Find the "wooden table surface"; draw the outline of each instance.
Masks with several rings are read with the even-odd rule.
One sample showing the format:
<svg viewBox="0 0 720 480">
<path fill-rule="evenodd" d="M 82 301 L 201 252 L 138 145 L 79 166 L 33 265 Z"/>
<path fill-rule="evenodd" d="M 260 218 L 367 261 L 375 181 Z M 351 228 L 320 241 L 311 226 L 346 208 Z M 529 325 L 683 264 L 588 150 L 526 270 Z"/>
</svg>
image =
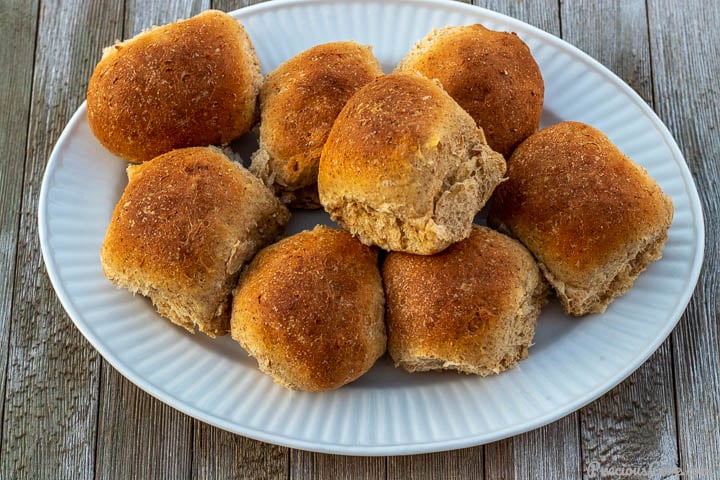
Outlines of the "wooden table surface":
<svg viewBox="0 0 720 480">
<path fill-rule="evenodd" d="M 210 7 L 229 11 L 253 2 L 226 0 L 149 1 L 129 0 L 1 0 L 0 5 L 0 226 L 0 393 L 2 421 L 0 452 L 0 478 L 144 478 L 548 478 L 619 478 L 634 471 L 639 478 L 666 478 L 662 472 L 681 471 L 691 478 L 720 478 L 720 356 L 718 235 L 720 185 L 719 92 L 720 63 L 719 0 L 536 0 L 502 0 L 473 2 L 517 18 L 563 38 L 593 56 L 630 84 L 654 109 L 673 133 L 692 171 L 702 200 L 707 233 L 704 268 L 690 305 L 670 337 L 638 371 L 597 401 L 543 428 L 488 445 L 442 453 L 402 457 L 348 457 L 310 453 L 262 443 L 211 427 L 168 407 L 132 385 L 104 361 L 74 326 L 53 293 L 39 249 L 37 214 L 39 191 L 46 162 L 64 126 L 84 99 L 87 82 L 103 47 L 152 26 L 187 17 Z"/>
</svg>

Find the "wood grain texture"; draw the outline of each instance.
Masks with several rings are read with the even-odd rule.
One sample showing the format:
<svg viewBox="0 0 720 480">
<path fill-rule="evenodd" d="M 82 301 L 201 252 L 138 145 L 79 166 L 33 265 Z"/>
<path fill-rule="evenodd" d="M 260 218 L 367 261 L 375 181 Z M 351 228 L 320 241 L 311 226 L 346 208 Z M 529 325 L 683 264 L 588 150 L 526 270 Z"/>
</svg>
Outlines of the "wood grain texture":
<svg viewBox="0 0 720 480">
<path fill-rule="evenodd" d="M 577 414 L 574 413 L 544 427 L 513 437 L 487 445 L 485 449 L 485 463 L 486 479 L 565 479 L 580 478 L 581 474 L 580 444 Z"/>
<path fill-rule="evenodd" d="M 569 3 L 565 2 L 561 3 L 562 31 L 562 38 L 587 53 L 614 72 L 627 83 L 647 102 L 652 106 L 651 62 L 650 58 L 647 14 L 644 0 L 575 0 Z"/>
<path fill-rule="evenodd" d="M 289 470 L 289 457 L 287 448 L 272 445 L 233 434 L 195 420 L 195 436 L 193 452 L 193 478 L 210 480 L 221 479 L 251 480 L 256 479 L 287 479 Z"/>
<path fill-rule="evenodd" d="M 90 4 L 50 2 L 42 5 L 38 24 L 31 106 L 19 226 L 12 321 L 3 424 L 2 462 L 0 472 L 1 478 L 91 478 L 93 474 L 97 404 L 99 358 L 65 314 L 45 274 L 38 242 L 37 221 L 38 194 L 44 169 L 52 148 L 65 125 L 84 97 L 86 81 L 90 74 L 94 55 L 113 33 L 112 28 L 104 25 L 104 18 L 114 18 L 121 10 L 121 3 L 110 1 L 97 1 Z M 59 36 L 58 32 L 73 32 Z"/>
<path fill-rule="evenodd" d="M 290 480 L 317 479 L 349 480 L 374 479 L 386 479 L 386 457 L 355 457 L 323 454 L 296 450 L 291 450 L 290 457 Z"/>
<path fill-rule="evenodd" d="M 720 19 L 720 3 L 695 0 L 684 2 L 681 8 L 669 0 L 649 0 L 648 7 L 653 74 L 653 84 L 657 111 L 675 137 L 695 178 L 704 211 L 706 231 L 705 258 L 698 285 L 688 307 L 673 335 L 674 369 L 676 382 L 677 420 L 681 470 L 691 478 L 716 478 L 720 473 L 720 400 L 720 297 L 718 293 L 720 282 L 719 248 L 720 236 L 720 92 L 717 79 L 720 74 L 720 39 L 715 30 Z"/>
<path fill-rule="evenodd" d="M 105 362 L 102 371 L 101 391 L 99 401 L 97 456 L 95 467 L 95 479 L 158 479 L 162 478 L 177 479 L 189 478 L 192 466 L 193 420 L 147 395 L 119 374 Z"/>
<path fill-rule="evenodd" d="M 137 34 L 154 26 L 163 25 L 178 20 L 188 18 L 210 8 L 210 0 L 175 0 L 159 2 L 150 2 L 139 0 L 126 0 L 124 29 L 123 33 L 125 38 L 129 38 Z"/>
<path fill-rule="evenodd" d="M 678 460 L 671 346 L 668 339 L 658 351 L 630 377 L 607 394 L 580 411 L 583 470 L 586 478 L 603 478 L 601 471 L 618 467 L 639 468 L 655 465 L 671 469 L 676 467 Z M 579 0 L 570 4 L 562 3 L 563 38 L 592 56 L 613 71 L 632 87 L 653 107 L 653 101 L 647 17 L 644 0 Z"/>
<path fill-rule="evenodd" d="M 212 8 L 223 11 L 228 12 L 241 8 L 259 3 L 263 3 L 268 0 L 212 0 Z"/>
<path fill-rule="evenodd" d="M 387 480 L 430 480 L 441 478 L 449 480 L 464 479 L 479 479 L 484 477 L 484 470 L 483 447 L 475 447 L 446 452 L 409 456 L 389 457 L 387 463 Z"/>
<path fill-rule="evenodd" d="M 560 36 L 560 23 L 559 2 L 555 0 L 520 1 L 516 0 L 472 0 L 472 4 L 498 12 L 512 17 L 537 27 L 556 36 Z"/>
<path fill-rule="evenodd" d="M 14 0 L 6 3 L 6 13 L 0 16 L 0 65 L 14 65 L 13 69 L 6 69 L 0 87 L 0 112 L 5 112 L 0 118 L 0 187 L 0 270 L 0 399 L 5 399 L 5 384 L 11 323 L 20 208 L 30 105 L 38 10 L 37 2 Z M 0 441 L 3 434 L 0 427 Z"/>
<path fill-rule="evenodd" d="M 603 473 L 619 468 L 640 469 L 651 467 L 670 472 L 677 468 L 678 462 L 675 409 L 670 342 L 666 341 L 646 363 L 625 381 L 605 395 L 580 411 L 581 422 L 582 454 L 584 478 L 593 479 L 608 478 Z M 648 478 L 665 478 L 658 471 Z"/>
</svg>

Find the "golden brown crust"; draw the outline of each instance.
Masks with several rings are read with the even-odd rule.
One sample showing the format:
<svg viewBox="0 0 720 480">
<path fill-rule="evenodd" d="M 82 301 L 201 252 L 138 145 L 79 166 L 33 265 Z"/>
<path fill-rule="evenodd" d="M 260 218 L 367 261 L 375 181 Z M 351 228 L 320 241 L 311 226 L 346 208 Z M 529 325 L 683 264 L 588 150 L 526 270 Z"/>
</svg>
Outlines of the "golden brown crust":
<svg viewBox="0 0 720 480">
<path fill-rule="evenodd" d="M 392 252 L 387 255 L 382 270 L 387 302 L 386 318 L 388 326 L 389 350 L 396 364 L 412 370 L 450 368 L 469 373 L 495 373 L 508 368 L 527 355 L 540 305 L 544 303 L 545 289 L 541 276 L 533 258 L 519 242 L 487 228 L 474 226 L 470 237 L 451 246 L 437 255 L 423 256 Z"/>
<path fill-rule="evenodd" d="M 274 185 L 278 191 L 292 191 L 316 184 L 320 155 L 333 122 L 349 98 L 361 87 L 382 74 L 381 66 L 373 55 L 370 47 L 351 42 L 334 42 L 315 46 L 295 56 L 267 75 L 260 94 L 261 114 L 260 139 L 260 150 L 266 151 L 269 157 L 267 171 L 263 179 L 269 186 Z"/>
<path fill-rule="evenodd" d="M 383 200 L 401 203 L 405 200 L 406 193 L 401 187 L 423 182 L 426 172 L 407 159 L 420 161 L 424 151 L 435 147 L 440 136 L 437 132 L 448 128 L 450 123 L 469 124 L 458 111 L 457 107 L 438 85 L 416 75 L 393 74 L 379 78 L 362 89 L 346 105 L 338 117 L 329 137 L 322 157 L 319 181 L 322 195 L 322 187 L 333 182 L 340 182 L 350 191 L 364 194 L 372 189 L 382 190 Z M 432 188 L 416 192 L 417 196 L 407 206 L 410 212 L 420 215 L 432 207 L 434 193 Z M 392 178 L 394 184 L 386 186 L 381 184 L 381 179 Z"/>
<path fill-rule="evenodd" d="M 671 201 L 644 169 L 631 161 L 600 131 L 588 125 L 576 122 L 563 122 L 536 133 L 519 146 L 508 162 L 509 180 L 499 187 L 493 198 L 488 222 L 509 232 L 527 246 L 539 260 L 552 278 L 570 288 L 587 290 L 606 289 L 624 266 L 633 261 L 651 244 L 658 242 L 661 250 L 672 219 L 673 209 Z M 659 258 L 659 250 L 654 248 L 655 253 L 636 267 L 629 283 L 608 298 L 600 290 L 597 301 L 588 311 L 602 311 L 613 297 L 624 292 L 648 262 Z M 588 313 L 566 305 L 573 314 Z"/>
<path fill-rule="evenodd" d="M 275 381 L 289 388 L 310 391 L 334 389 L 354 380 L 367 371 L 385 351 L 386 341 L 383 318 L 384 298 L 377 263 L 377 250 L 363 245 L 346 232 L 319 226 L 313 230 L 299 233 L 266 248 L 258 253 L 241 277 L 233 302 L 232 335 L 259 363 L 260 369 L 274 377 Z"/>
<path fill-rule="evenodd" d="M 128 168 L 129 183 L 115 209 L 102 246 L 101 257 L 105 273 L 115 284 L 151 297 L 161 315 L 192 331 L 194 324 L 210 335 L 224 334 L 229 328 L 229 296 L 241 267 L 260 248 L 280 234 L 289 219 L 289 213 L 262 183 L 240 166 L 228 159 L 217 149 L 197 147 L 171 151 L 150 161 Z"/>
<path fill-rule="evenodd" d="M 413 73 L 394 73 L 377 79 L 362 88 L 347 102 L 332 128 L 321 157 L 318 179 L 320 200 L 333 219 L 358 236 L 365 243 L 378 245 L 385 249 L 424 254 L 434 253 L 467 236 L 473 219 L 504 174 L 506 164 L 499 155 L 488 148 L 480 131 L 470 116 L 435 82 Z"/>
<path fill-rule="evenodd" d="M 146 161 L 175 148 L 225 144 L 249 130 L 256 119 L 256 100 L 261 81 L 259 61 L 247 33 L 238 21 L 223 12 L 209 10 L 189 19 L 146 31 L 129 40 L 109 48 L 95 69 L 89 83 L 87 95 L 88 120 L 93 133 L 104 146 L 114 153 L 132 162 Z"/>
<path fill-rule="evenodd" d="M 544 82 L 539 68 L 526 44 L 516 34 L 489 30 L 480 24 L 457 27 L 447 27 L 431 32 L 425 39 L 421 40 L 398 66 L 398 70 L 417 71 L 430 78 L 437 78 L 446 90 L 475 120 L 484 130 L 489 146 L 507 158 L 518 144 L 538 129 L 544 99 Z"/>
</svg>

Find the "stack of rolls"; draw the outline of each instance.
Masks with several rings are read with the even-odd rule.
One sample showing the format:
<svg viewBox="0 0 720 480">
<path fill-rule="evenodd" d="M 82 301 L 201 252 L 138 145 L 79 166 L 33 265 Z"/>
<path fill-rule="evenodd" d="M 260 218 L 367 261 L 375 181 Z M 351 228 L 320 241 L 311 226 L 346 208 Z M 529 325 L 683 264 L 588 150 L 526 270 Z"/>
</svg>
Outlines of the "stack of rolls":
<svg viewBox="0 0 720 480">
<path fill-rule="evenodd" d="M 262 79 L 260 63 L 249 35 L 238 21 L 223 13 L 209 10 L 193 18 L 150 30 L 107 49 L 91 78 L 88 90 L 88 120 L 93 134 L 113 153 L 135 164 L 128 167 L 129 182 L 112 215 L 100 254 L 105 275 L 118 286 L 149 297 L 160 315 L 189 331 L 218 336 L 228 332 L 280 386 L 316 392 L 338 388 L 363 376 L 387 350 L 396 365 L 410 372 L 449 370 L 482 376 L 502 373 L 528 356 L 541 308 L 553 291 L 570 316 L 600 312 L 631 287 L 640 272 L 661 256 L 673 215 L 672 202 L 643 168 L 629 160 L 602 132 L 579 122 L 565 122 L 539 130 L 545 89 L 541 72 L 528 47 L 517 35 L 476 25 L 439 28 L 417 43 L 391 74 L 384 74 L 370 47 L 347 41 L 317 45 L 288 59 Z M 323 208 L 341 229 L 320 226 L 279 240 L 290 218 L 291 209 Z M 219 150 L 257 125 L 260 141 L 248 170 Z M 488 228 L 473 222 L 489 202 Z"/>
</svg>

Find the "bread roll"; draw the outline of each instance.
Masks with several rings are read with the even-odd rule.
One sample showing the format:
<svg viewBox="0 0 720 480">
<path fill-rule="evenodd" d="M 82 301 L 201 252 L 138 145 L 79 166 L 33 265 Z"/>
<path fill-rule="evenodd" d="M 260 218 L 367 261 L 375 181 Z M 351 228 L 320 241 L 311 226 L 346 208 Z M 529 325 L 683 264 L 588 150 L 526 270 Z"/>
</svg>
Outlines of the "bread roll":
<svg viewBox="0 0 720 480">
<path fill-rule="evenodd" d="M 321 156 L 318 181 L 320 201 L 332 218 L 366 244 L 373 244 L 389 250 L 423 254 L 433 254 L 468 236 L 474 216 L 482 207 L 503 176 L 506 168 L 504 159 L 486 145 L 481 131 L 470 116 L 435 82 L 416 74 L 394 73 L 375 80 L 358 91 L 346 104 L 332 128 Z"/>
<path fill-rule="evenodd" d="M 98 140 L 110 151 L 132 162 L 146 161 L 175 148 L 226 144 L 249 130 L 256 120 L 256 98 L 262 81 L 260 64 L 251 41 L 242 25 L 224 12 L 209 10 L 190 19 L 151 29 L 106 49 L 90 80 L 87 93 L 87 111 L 90 128 Z"/>
<path fill-rule="evenodd" d="M 474 226 L 470 237 L 433 256 L 421 256 L 392 252 L 387 255 L 382 271 L 387 299 L 387 316 L 389 351 L 396 365 L 412 372 L 432 370 L 451 369 L 470 374 L 486 375 L 495 374 L 512 367 L 520 360 L 526 358 L 534 335 L 536 319 L 546 298 L 547 288 L 532 256 L 520 243 L 502 234 L 484 227 Z"/>
<path fill-rule="evenodd" d="M 195 325 L 210 336 L 223 335 L 229 328 L 231 294 L 242 266 L 257 250 L 275 239 L 283 230 L 289 219 L 289 212 L 261 182 L 241 166 L 229 160 L 216 148 L 196 147 L 171 151 L 146 163 L 128 168 L 129 182 L 113 213 L 101 250 L 101 261 L 106 276 L 118 286 L 149 297 L 161 315 L 192 333 Z"/>
<path fill-rule="evenodd" d="M 254 155 L 250 170 L 257 175 L 285 201 L 293 206 L 308 208 L 320 208 L 317 192 L 317 175 L 320 155 L 333 122 L 349 98 L 361 87 L 382 74 L 381 66 L 373 55 L 370 47 L 351 42 L 334 42 L 315 46 L 301 53 L 282 64 L 274 71 L 267 75 L 260 93 L 261 116 L 259 149 Z"/>
<path fill-rule="evenodd" d="M 484 131 L 489 145 L 507 158 L 518 144 L 538 129 L 543 106 L 544 82 L 539 68 L 526 44 L 516 34 L 489 30 L 480 24 L 466 26 L 441 28 L 433 31 L 416 45 L 396 68 L 402 71 L 417 71 L 430 78 L 437 78 L 446 90 L 474 119 Z"/>
<path fill-rule="evenodd" d="M 334 389 L 354 380 L 366 372 L 385 351 L 384 296 L 377 261 L 377 250 L 365 246 L 344 231 L 318 226 L 315 230 L 300 232 L 260 251 L 242 276 L 234 297 L 232 319 L 232 336 L 257 360 L 262 371 L 272 376 L 276 382 L 288 388 L 309 391 L 320 391 Z"/>
<path fill-rule="evenodd" d="M 672 219 L 673 209 L 671 201 L 644 169 L 631 161 L 600 131 L 588 125 L 576 122 L 563 122 L 540 131 L 521 144 L 509 160 L 509 180 L 500 187 L 493 199 L 488 221 L 519 239 L 535 255 L 545 276 L 554 288 L 566 312 L 575 316 L 604 311 L 614 298 L 625 293 L 648 264 L 660 258 Z"/>
</svg>

